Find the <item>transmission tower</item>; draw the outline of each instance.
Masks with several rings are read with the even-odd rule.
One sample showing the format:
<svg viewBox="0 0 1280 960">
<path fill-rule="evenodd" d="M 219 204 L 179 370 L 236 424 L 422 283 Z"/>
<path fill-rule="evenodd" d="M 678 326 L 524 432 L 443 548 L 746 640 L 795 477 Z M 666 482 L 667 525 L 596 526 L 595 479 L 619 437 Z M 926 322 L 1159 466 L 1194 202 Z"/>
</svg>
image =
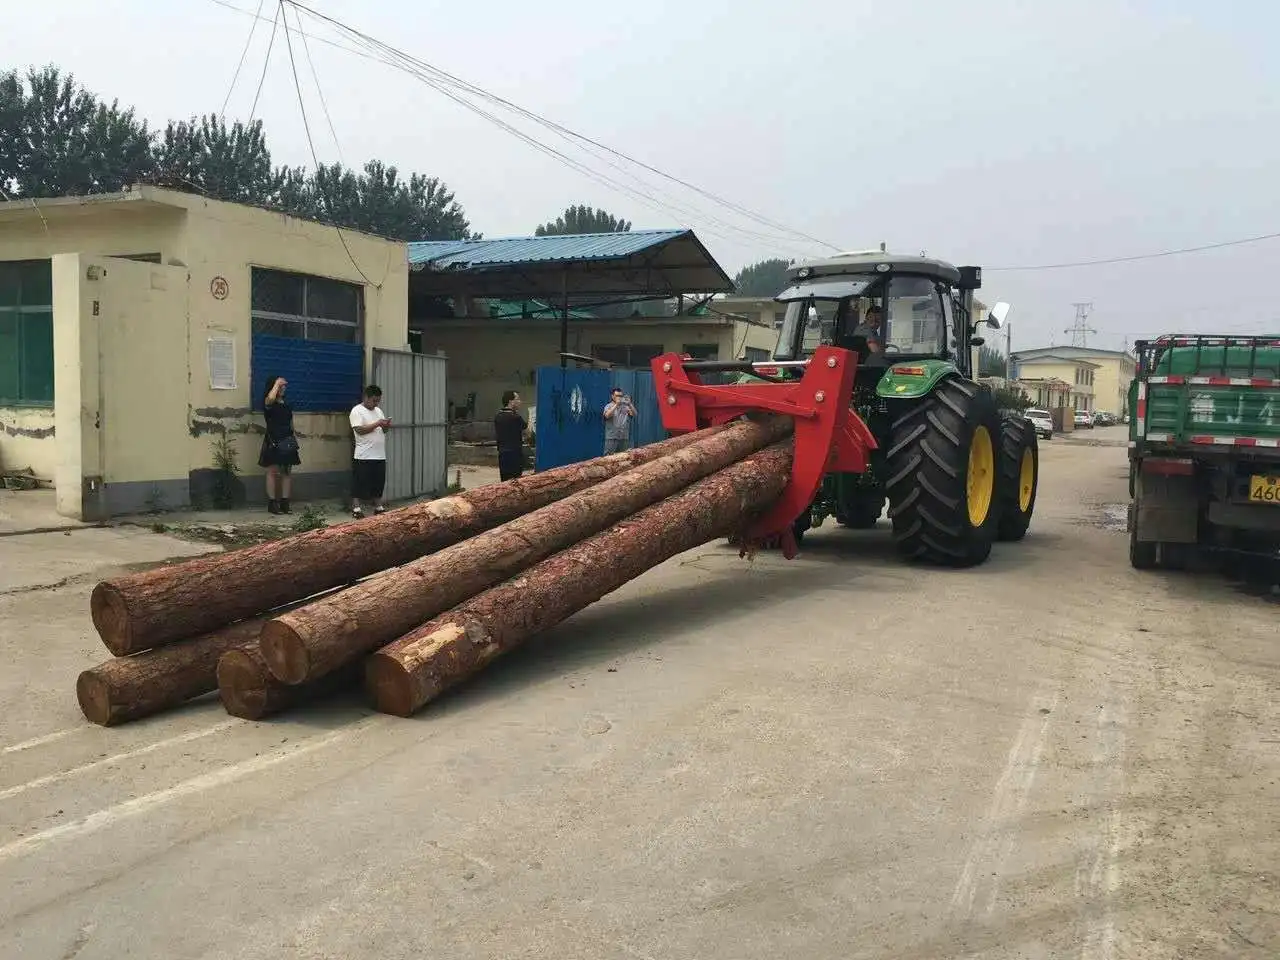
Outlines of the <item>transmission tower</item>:
<svg viewBox="0 0 1280 960">
<path fill-rule="evenodd" d="M 1072 346 L 1082 348 L 1087 346 L 1087 336 L 1099 332 L 1086 325 L 1087 318 L 1093 306 L 1092 302 L 1078 302 L 1072 304 L 1076 311 L 1073 326 L 1063 331 L 1072 335 Z"/>
</svg>

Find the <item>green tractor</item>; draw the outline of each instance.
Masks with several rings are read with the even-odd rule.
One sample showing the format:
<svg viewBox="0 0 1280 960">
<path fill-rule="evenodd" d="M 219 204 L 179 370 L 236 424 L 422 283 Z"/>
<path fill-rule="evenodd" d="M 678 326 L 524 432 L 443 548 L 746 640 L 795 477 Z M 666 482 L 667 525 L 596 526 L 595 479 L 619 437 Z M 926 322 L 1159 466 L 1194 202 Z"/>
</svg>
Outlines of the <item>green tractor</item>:
<svg viewBox="0 0 1280 960">
<path fill-rule="evenodd" d="M 975 316 L 974 291 L 981 287 L 980 267 L 959 267 L 927 257 L 893 255 L 882 251 L 839 255 L 798 265 L 789 270 L 788 287 L 775 298 L 787 306 L 773 357 L 778 366 L 740 375 L 743 383 L 757 378 L 786 379 L 802 375 L 795 362 L 807 359 L 820 344 L 841 347 L 859 355 L 852 404 L 877 441 L 866 473 L 827 473 L 809 509 L 794 522 L 795 539 L 830 518 L 849 528 L 873 528 L 887 505 L 895 540 L 902 556 L 950 566 L 971 566 L 987 560 L 994 540 L 1020 541 L 1032 520 L 1038 485 L 1038 443 L 1034 426 L 1019 414 L 1000 412 L 992 391 L 974 379 L 972 352 L 984 342 L 978 327 L 1000 328 L 1009 305 L 998 303 L 984 319 Z"/>
</svg>

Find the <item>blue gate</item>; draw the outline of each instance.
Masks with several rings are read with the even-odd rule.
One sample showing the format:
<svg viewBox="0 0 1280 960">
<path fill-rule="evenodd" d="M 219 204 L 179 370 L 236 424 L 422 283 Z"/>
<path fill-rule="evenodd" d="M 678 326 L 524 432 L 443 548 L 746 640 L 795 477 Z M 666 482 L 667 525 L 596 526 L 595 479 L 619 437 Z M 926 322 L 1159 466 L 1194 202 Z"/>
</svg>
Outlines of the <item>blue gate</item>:
<svg viewBox="0 0 1280 960">
<path fill-rule="evenodd" d="M 619 370 L 571 369 L 547 366 L 538 368 L 536 376 L 536 469 L 540 471 L 597 457 L 603 454 L 604 436 L 603 410 L 614 386 L 618 386 L 632 398 L 638 414 L 631 426 L 631 442 L 635 447 L 666 439 L 655 394 L 652 373 L 646 370 Z"/>
</svg>

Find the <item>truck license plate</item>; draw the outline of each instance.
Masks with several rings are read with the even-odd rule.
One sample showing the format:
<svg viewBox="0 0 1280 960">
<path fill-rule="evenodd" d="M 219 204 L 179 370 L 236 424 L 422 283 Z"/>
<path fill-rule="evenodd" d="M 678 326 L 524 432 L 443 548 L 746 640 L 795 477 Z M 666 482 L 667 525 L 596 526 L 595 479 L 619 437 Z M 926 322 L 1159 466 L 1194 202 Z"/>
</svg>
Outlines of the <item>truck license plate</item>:
<svg viewBox="0 0 1280 960">
<path fill-rule="evenodd" d="M 1249 500 L 1253 501 L 1280 505 L 1280 476 L 1270 476 L 1254 475 L 1250 477 Z"/>
</svg>

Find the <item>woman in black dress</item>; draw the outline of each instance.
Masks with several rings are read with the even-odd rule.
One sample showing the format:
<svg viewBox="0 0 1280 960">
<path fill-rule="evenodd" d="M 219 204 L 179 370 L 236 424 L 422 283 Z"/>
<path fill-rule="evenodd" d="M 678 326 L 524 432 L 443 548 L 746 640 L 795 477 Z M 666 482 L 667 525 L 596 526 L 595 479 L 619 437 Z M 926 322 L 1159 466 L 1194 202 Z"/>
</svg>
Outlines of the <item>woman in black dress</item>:
<svg viewBox="0 0 1280 960">
<path fill-rule="evenodd" d="M 266 471 L 266 487 L 269 513 L 290 513 L 291 469 L 300 463 L 299 446 L 293 427 L 293 412 L 285 397 L 287 382 L 284 378 L 273 376 L 267 380 L 264 396 L 264 414 L 266 429 L 258 462 Z"/>
</svg>

